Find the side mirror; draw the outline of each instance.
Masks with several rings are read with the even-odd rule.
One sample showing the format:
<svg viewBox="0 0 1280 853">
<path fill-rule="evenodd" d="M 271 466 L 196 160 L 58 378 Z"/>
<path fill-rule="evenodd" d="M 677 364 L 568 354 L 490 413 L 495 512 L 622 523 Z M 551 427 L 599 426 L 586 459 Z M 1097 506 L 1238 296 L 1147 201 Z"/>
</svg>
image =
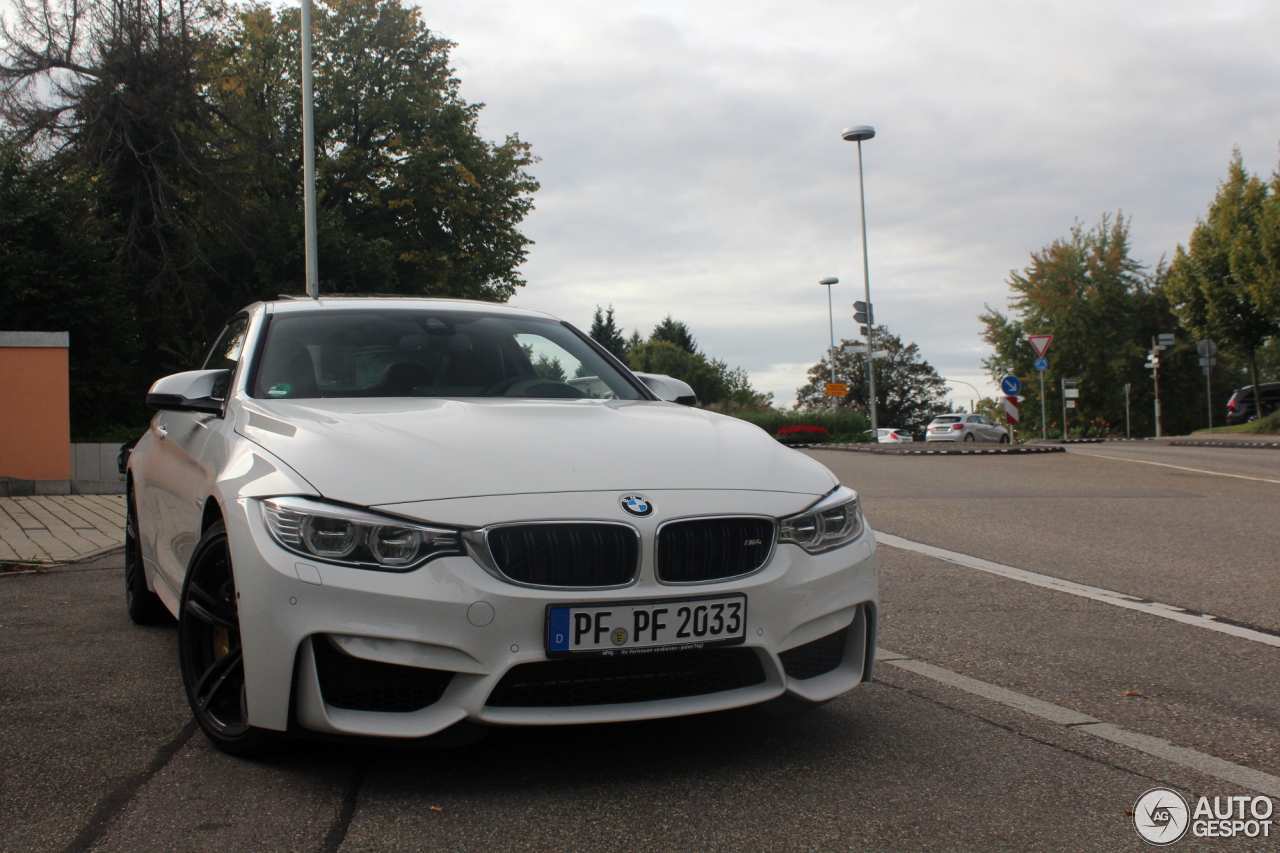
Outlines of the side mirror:
<svg viewBox="0 0 1280 853">
<path fill-rule="evenodd" d="M 181 411 L 198 412 L 222 415 L 232 372 L 226 369 L 189 371 L 168 376 L 156 381 L 146 395 L 146 404 L 151 408 L 163 411 Z"/>
<path fill-rule="evenodd" d="M 696 395 L 691 386 L 681 380 L 669 376 L 643 373 L 634 374 L 643 381 L 656 396 L 663 400 L 689 406 L 697 406 L 697 401 Z"/>
</svg>

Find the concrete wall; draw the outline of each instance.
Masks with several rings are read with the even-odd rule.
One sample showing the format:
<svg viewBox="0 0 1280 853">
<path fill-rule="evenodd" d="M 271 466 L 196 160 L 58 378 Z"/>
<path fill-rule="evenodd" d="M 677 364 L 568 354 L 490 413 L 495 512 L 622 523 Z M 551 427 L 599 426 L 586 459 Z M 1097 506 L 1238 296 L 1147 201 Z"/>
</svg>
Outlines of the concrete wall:
<svg viewBox="0 0 1280 853">
<path fill-rule="evenodd" d="M 69 332 L 0 332 L 0 476 L 30 480 L 66 480 L 71 478 L 70 454 L 68 366 Z"/>
<path fill-rule="evenodd" d="M 125 492 L 126 478 L 118 472 L 117 459 L 121 443 L 77 443 L 71 445 L 71 474 L 73 493 L 84 494 L 121 494 Z"/>
</svg>

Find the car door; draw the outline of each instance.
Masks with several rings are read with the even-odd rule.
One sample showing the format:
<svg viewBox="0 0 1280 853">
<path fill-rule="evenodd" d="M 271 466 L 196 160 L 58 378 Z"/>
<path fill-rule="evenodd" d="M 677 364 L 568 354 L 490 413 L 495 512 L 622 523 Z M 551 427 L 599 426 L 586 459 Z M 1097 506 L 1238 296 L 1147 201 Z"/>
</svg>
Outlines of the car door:
<svg viewBox="0 0 1280 853">
<path fill-rule="evenodd" d="M 163 411 L 153 420 L 154 444 L 148 471 L 149 505 L 153 515 L 155 560 L 161 576 L 175 596 L 180 592 L 187 566 L 200 536 L 202 513 L 218 467 L 210 446 L 218 429 L 227 423 L 217 415 L 197 412 Z M 226 325 L 204 359 L 200 369 L 232 369 L 232 383 L 243 352 L 249 321 L 248 315 L 240 315 Z"/>
</svg>

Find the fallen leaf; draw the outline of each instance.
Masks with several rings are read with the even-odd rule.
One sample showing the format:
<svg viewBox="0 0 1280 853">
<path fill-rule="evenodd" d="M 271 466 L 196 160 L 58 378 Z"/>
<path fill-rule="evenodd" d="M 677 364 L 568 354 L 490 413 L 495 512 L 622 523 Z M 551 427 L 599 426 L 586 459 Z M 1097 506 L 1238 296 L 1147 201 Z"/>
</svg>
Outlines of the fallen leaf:
<svg viewBox="0 0 1280 853">
<path fill-rule="evenodd" d="M 432 806 L 431 805 L 430 810 L 437 812 L 442 812 L 445 810 L 441 807 L 436 806 Z"/>
<path fill-rule="evenodd" d="M 1129 697 L 1141 697 L 1145 698 L 1143 693 L 1139 691 L 1135 690 L 1125 691 L 1124 696 Z"/>
</svg>

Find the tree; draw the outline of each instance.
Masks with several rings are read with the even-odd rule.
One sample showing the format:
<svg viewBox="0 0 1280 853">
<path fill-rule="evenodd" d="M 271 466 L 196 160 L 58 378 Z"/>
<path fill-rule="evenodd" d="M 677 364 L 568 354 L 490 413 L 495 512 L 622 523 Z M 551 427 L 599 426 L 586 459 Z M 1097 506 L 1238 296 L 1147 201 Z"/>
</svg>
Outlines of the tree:
<svg viewBox="0 0 1280 853">
<path fill-rule="evenodd" d="M 883 425 L 910 429 L 926 423 L 936 415 L 951 410 L 945 400 L 947 385 L 931 365 L 922 358 L 917 344 L 905 344 L 885 326 L 876 326 L 873 333 L 877 346 L 887 351 L 887 357 L 876 360 L 876 396 L 878 420 Z M 835 398 L 839 407 L 866 409 L 869 396 L 865 356 L 844 351 L 844 347 L 857 342 L 844 340 L 835 348 L 835 381 L 849 384 L 849 396 Z M 825 358 L 808 370 L 809 383 L 797 390 L 796 409 L 816 410 L 828 407 L 832 398 L 825 396 L 825 387 L 831 376 L 829 359 Z"/>
<path fill-rule="evenodd" d="M 602 312 L 601 308 L 597 304 L 589 336 L 616 357 L 625 361 L 628 348 L 627 340 L 623 335 L 623 330 L 616 325 L 614 318 L 614 309 L 611 304 L 606 311 Z"/>
<path fill-rule="evenodd" d="M 655 327 L 649 338 L 650 342 L 659 341 L 665 341 L 673 344 L 692 354 L 696 354 L 698 350 L 696 343 L 687 325 L 680 321 L 675 320 L 669 315 Z"/>
<path fill-rule="evenodd" d="M 1267 252 L 1276 236 L 1275 203 L 1265 183 L 1245 170 L 1238 148 L 1229 165 L 1227 178 L 1221 183 L 1205 219 L 1198 221 L 1187 247 L 1179 245 L 1169 273 L 1167 293 L 1184 326 L 1199 337 L 1210 338 L 1247 361 L 1256 400 L 1261 398 L 1258 388 L 1258 351 L 1280 331 L 1280 299 L 1274 294 L 1278 288 L 1273 254 Z"/>
<path fill-rule="evenodd" d="M 1010 272 L 1010 315 L 989 308 L 980 318 L 984 325 L 983 339 L 995 349 L 992 356 L 982 362 L 994 381 L 1009 373 L 1022 378 L 1024 401 L 1020 410 L 1021 429 L 1041 431 L 1040 384 L 1033 363 L 1037 356 L 1026 340 L 1027 334 L 1054 334 L 1047 360 L 1050 366 L 1044 375 L 1049 427 L 1056 429 L 1061 412 L 1060 379 L 1077 379 L 1081 393 L 1073 421 L 1080 425 L 1100 418 L 1109 424 L 1124 424 L 1126 382 L 1131 386 L 1131 410 L 1136 433 L 1154 432 L 1152 383 L 1150 373 L 1143 366 L 1146 352 L 1156 334 L 1175 331 L 1178 325 L 1163 294 L 1166 271 L 1161 265 L 1150 271 L 1130 256 L 1128 219 L 1104 215 L 1092 229 L 1076 224 L 1065 239 L 1060 239 L 1032 254 L 1026 269 Z M 1188 341 L 1182 340 L 1177 347 L 1162 354 L 1161 375 L 1165 427 L 1187 432 L 1203 421 L 1203 397 L 1198 395 L 1196 356 Z"/>
<path fill-rule="evenodd" d="M 693 388 L 701 405 L 722 408 L 763 408 L 772 405 L 772 395 L 759 392 L 752 387 L 747 372 L 740 368 L 730 369 L 724 361 L 710 358 L 697 350 L 696 343 L 687 325 L 668 315 L 654 330 L 647 342 L 641 342 L 638 332 L 627 342 L 626 361 L 634 371 L 668 375 L 686 382 Z"/>
<path fill-rule="evenodd" d="M 137 424 L 141 419 L 142 398 L 123 395 L 118 390 L 130 375 L 139 347 L 129 322 L 131 307 L 114 285 L 118 272 L 112 260 L 114 246 L 102 223 L 91 215 L 91 189 L 80 176 L 58 176 L 27 155 L 15 140 L 2 140 L 0 146 L 0 322 L 5 328 L 30 331 L 66 331 L 70 333 L 69 378 L 73 439 L 106 440 L 101 433 L 87 432 L 91 425 Z"/>
<path fill-rule="evenodd" d="M 303 290 L 298 10 L 253 6 L 232 11 L 217 0 L 17 0 L 16 16 L 0 32 L 0 120 L 49 172 L 78 181 L 104 246 L 123 313 L 118 319 L 138 345 L 134 371 L 112 392 L 136 400 L 157 376 L 188 368 L 229 314 L 253 300 Z M 537 160 L 517 135 L 492 144 L 478 133 L 481 105 L 464 102 L 448 60 L 452 44 L 428 31 L 417 9 L 397 0 L 330 0 L 320 3 L 314 22 L 321 290 L 436 295 L 506 301 L 524 282 L 518 271 L 530 243 L 518 230 L 538 186 L 526 169 Z"/>
</svg>

